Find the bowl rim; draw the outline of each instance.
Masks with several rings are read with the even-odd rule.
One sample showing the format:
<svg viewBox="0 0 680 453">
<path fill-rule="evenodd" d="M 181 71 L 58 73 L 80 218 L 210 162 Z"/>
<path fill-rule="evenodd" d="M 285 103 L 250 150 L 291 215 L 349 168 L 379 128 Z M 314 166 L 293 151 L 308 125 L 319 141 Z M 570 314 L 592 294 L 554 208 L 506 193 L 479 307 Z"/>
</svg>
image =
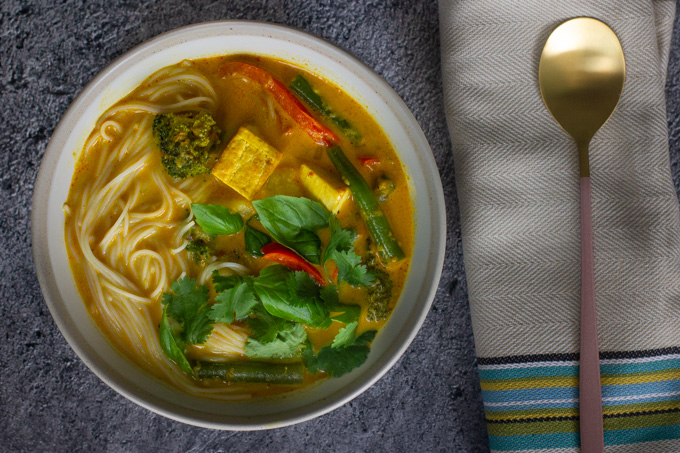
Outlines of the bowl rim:
<svg viewBox="0 0 680 453">
<path fill-rule="evenodd" d="M 160 415 L 195 426 L 228 430 L 253 430 L 275 428 L 297 424 L 325 414 L 347 403 L 369 388 L 394 366 L 417 335 L 433 303 L 439 284 L 444 262 L 446 238 L 446 212 L 440 174 L 430 147 L 420 125 L 402 99 L 386 81 L 370 67 L 336 45 L 315 35 L 289 26 L 258 21 L 238 20 L 227 20 L 197 23 L 167 31 L 141 43 L 119 56 L 98 73 L 81 91 L 63 114 L 52 135 L 41 161 L 34 186 L 31 209 L 31 237 L 34 265 L 44 300 L 61 333 L 76 354 L 96 376 L 118 393 L 134 403 Z M 73 328 L 74 322 L 68 314 L 56 284 L 47 246 L 48 199 L 45 195 L 49 189 L 55 174 L 57 161 L 65 150 L 59 140 L 71 133 L 64 128 L 91 101 L 87 100 L 100 89 L 100 84 L 118 69 L 134 62 L 135 58 L 146 52 L 163 49 L 163 43 L 169 39 L 200 32 L 216 26 L 229 28 L 258 27 L 258 34 L 273 38 L 275 34 L 300 38 L 303 48 L 311 42 L 332 53 L 348 65 L 353 65 L 382 89 L 381 94 L 390 97 L 386 100 L 400 108 L 393 113 L 413 125 L 415 134 L 413 141 L 419 144 L 417 155 L 426 176 L 434 177 L 426 196 L 434 207 L 431 222 L 431 254 L 428 258 L 428 267 L 434 271 L 426 276 L 418 293 L 422 300 L 414 306 L 411 315 L 414 319 L 403 327 L 401 341 L 391 343 L 382 355 L 384 359 L 376 362 L 363 374 L 369 376 L 359 385 L 354 385 L 358 379 L 333 394 L 334 398 L 323 398 L 315 402 L 313 410 L 305 410 L 307 406 L 286 411 L 289 416 L 282 420 L 263 422 L 255 420 L 216 422 L 198 411 L 183 407 L 183 413 L 178 413 L 175 408 L 154 395 L 147 394 L 140 388 L 119 379 L 120 374 L 106 363 L 88 344 L 85 338 Z M 187 36 L 186 41 L 198 38 Z"/>
</svg>

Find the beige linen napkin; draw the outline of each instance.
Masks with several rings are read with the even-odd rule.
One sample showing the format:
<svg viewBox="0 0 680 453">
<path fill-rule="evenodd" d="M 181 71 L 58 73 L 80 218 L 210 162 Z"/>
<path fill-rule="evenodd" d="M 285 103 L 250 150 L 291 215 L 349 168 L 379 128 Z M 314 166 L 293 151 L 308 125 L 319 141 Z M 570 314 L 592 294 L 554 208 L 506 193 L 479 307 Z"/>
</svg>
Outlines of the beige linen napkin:
<svg viewBox="0 0 680 453">
<path fill-rule="evenodd" d="M 680 211 L 670 173 L 664 88 L 675 7 L 675 0 L 560 0 L 441 0 L 440 9 L 443 81 L 447 116 L 453 147 L 471 311 L 491 445 L 497 451 L 578 451 L 578 360 L 580 289 L 579 171 L 576 144 L 554 121 L 542 103 L 537 78 L 540 53 L 549 33 L 560 23 L 572 17 L 591 16 L 607 22 L 621 39 L 627 64 L 627 78 L 619 107 L 590 145 L 596 292 L 607 451 L 680 451 L 680 309 Z"/>
</svg>

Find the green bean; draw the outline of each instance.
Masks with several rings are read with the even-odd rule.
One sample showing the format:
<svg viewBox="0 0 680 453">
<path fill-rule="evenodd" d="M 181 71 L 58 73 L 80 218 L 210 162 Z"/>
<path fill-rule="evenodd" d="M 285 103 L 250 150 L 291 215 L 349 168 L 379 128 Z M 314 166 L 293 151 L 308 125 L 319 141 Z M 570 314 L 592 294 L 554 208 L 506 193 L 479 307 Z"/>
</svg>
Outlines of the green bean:
<svg viewBox="0 0 680 453">
<path fill-rule="evenodd" d="M 320 95 L 315 91 L 311 85 L 302 75 L 298 75 L 289 86 L 290 89 L 315 110 L 327 118 L 350 140 L 352 144 L 356 145 L 361 142 L 362 136 L 350 122 L 337 114 L 325 104 Z"/>
<path fill-rule="evenodd" d="M 267 362 L 245 361 L 216 363 L 212 362 L 200 362 L 196 369 L 196 373 L 199 379 L 211 379 L 216 378 L 226 382 L 242 382 L 295 385 L 302 383 L 303 379 L 304 367 L 301 362 L 281 364 Z"/>
<path fill-rule="evenodd" d="M 362 216 L 376 245 L 379 254 L 383 262 L 397 261 L 404 258 L 404 254 L 398 243 L 380 206 L 374 194 L 366 181 L 348 159 L 339 146 L 326 149 L 330 160 L 346 181 L 353 195 Z"/>
</svg>

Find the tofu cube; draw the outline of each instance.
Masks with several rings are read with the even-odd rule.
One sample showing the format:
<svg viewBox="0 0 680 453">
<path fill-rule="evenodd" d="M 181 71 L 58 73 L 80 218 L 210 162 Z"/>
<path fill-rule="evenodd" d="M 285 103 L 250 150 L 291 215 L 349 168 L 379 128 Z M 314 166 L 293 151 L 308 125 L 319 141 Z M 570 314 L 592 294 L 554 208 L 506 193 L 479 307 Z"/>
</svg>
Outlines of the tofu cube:
<svg viewBox="0 0 680 453">
<path fill-rule="evenodd" d="M 348 187 L 343 182 L 335 181 L 326 175 L 321 174 L 303 163 L 300 168 L 300 179 L 303 185 L 309 192 L 331 212 L 337 215 L 343 206 L 345 202 L 349 199 L 351 194 Z"/>
<path fill-rule="evenodd" d="M 272 173 L 282 158 L 282 153 L 268 144 L 244 127 L 241 127 L 229 143 L 210 173 L 250 201 L 254 195 L 262 186 Z"/>
</svg>

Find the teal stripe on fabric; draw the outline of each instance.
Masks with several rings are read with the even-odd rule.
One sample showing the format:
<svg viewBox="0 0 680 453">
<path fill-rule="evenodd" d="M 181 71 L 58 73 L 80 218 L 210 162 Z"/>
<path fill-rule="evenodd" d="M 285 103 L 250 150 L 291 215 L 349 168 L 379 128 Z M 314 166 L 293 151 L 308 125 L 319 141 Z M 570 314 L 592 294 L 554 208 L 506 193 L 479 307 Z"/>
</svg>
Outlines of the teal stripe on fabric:
<svg viewBox="0 0 680 453">
<path fill-rule="evenodd" d="M 605 445 L 618 445 L 667 440 L 680 438 L 680 425 L 663 425 L 661 426 L 620 430 L 615 430 L 605 431 Z"/>
<path fill-rule="evenodd" d="M 574 376 L 578 375 L 578 366 L 548 366 L 544 367 L 535 367 L 519 368 L 505 369 L 479 370 L 480 379 L 484 380 L 499 379 L 510 379 L 536 377 L 569 376 Z"/>
<path fill-rule="evenodd" d="M 578 398 L 578 387 L 556 387 L 552 388 L 534 388 L 514 390 L 483 390 L 482 393 L 483 400 L 488 403 L 510 402 L 555 399 L 569 399 Z"/>
<path fill-rule="evenodd" d="M 567 433 L 556 433 L 506 436 L 489 436 L 490 449 L 500 451 L 535 450 L 557 448 L 575 448 L 580 446 L 579 434 L 575 432 Z"/>
<path fill-rule="evenodd" d="M 668 359 L 664 360 L 660 360 L 652 362 L 616 364 L 603 364 L 600 366 L 601 374 L 621 374 L 640 373 L 676 369 L 680 369 L 680 359 Z"/>
<path fill-rule="evenodd" d="M 577 365 L 568 365 L 566 366 L 522 367 L 506 369 L 479 369 L 480 379 L 487 380 L 513 379 L 535 377 L 570 376 L 577 376 L 579 369 Z M 680 369 L 680 358 L 675 358 L 648 362 L 638 363 L 604 364 L 600 366 L 601 374 L 614 375 L 619 375 L 637 373 L 644 373 L 658 371 Z"/>
</svg>

